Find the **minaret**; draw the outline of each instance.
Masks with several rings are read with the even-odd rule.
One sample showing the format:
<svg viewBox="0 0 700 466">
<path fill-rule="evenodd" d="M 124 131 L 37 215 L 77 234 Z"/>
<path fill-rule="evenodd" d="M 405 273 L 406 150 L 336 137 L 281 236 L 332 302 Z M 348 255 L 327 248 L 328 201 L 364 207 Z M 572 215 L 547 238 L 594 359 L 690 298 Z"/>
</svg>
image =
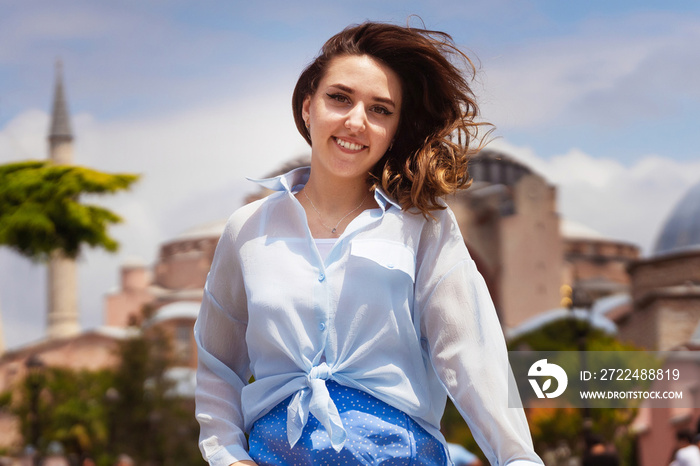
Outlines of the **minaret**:
<svg viewBox="0 0 700 466">
<path fill-rule="evenodd" d="M 78 319 L 77 298 L 77 265 L 75 260 L 66 256 L 60 251 L 56 251 L 51 256 L 48 268 L 48 304 L 47 335 L 49 339 L 69 337 L 78 334 L 80 330 Z M 49 158 L 54 164 L 63 165 L 71 165 L 73 161 L 73 138 L 63 85 L 62 64 L 59 60 L 56 65 L 56 76 L 51 124 L 48 137 L 49 149 Z"/>
</svg>

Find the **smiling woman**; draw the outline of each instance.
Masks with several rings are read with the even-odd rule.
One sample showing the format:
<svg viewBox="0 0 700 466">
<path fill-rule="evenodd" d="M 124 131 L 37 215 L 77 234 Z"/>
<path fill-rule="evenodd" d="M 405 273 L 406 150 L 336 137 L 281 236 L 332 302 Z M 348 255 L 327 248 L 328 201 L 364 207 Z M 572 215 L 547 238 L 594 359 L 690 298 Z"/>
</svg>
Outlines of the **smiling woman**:
<svg viewBox="0 0 700 466">
<path fill-rule="evenodd" d="M 372 23 L 347 28 L 328 41 L 315 61 L 304 70 L 293 93 L 293 109 L 298 130 L 312 147 L 311 165 L 259 183 L 277 193 L 237 210 L 229 220 L 216 251 L 194 333 L 198 348 L 197 418 L 201 424 L 200 449 L 211 465 L 390 464 L 437 466 L 452 464 L 439 428 L 448 394 L 454 401 L 491 464 L 542 465 L 532 447 L 526 419 L 509 398 L 508 383 L 510 371 L 501 327 L 485 284 L 465 246 L 454 216 L 441 198 L 468 185 L 467 161 L 478 144 L 477 106 L 461 69 L 451 61 L 456 58 L 469 68 L 470 63 L 444 33 Z"/>
<path fill-rule="evenodd" d="M 367 55 L 338 56 L 332 60 L 313 95 L 307 95 L 303 102 L 302 115 L 312 143 L 311 176 L 303 190 L 303 197 L 297 196 L 303 204 L 311 204 L 313 210 L 319 215 L 311 216 L 310 228 L 315 238 L 338 235 L 338 229 L 352 221 L 351 215 L 344 216 L 333 229 L 328 229 L 321 218 L 331 219 L 334 224 L 335 217 L 344 211 L 328 204 L 332 199 L 320 193 L 334 185 L 334 190 L 351 199 L 359 199 L 358 209 L 368 200 L 367 176 L 389 149 L 398 127 L 401 105 L 401 84 L 398 76 L 386 65 Z M 317 204 L 324 214 L 317 210 Z"/>
</svg>

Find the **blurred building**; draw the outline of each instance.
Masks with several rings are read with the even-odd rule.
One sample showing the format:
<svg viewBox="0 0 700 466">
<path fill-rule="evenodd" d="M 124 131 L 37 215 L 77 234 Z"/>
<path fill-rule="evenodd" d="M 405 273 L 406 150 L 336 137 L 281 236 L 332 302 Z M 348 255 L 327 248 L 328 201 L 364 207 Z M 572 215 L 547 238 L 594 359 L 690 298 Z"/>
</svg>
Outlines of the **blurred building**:
<svg viewBox="0 0 700 466">
<path fill-rule="evenodd" d="M 686 399 L 668 403 L 664 408 L 653 408 L 643 405 L 633 427 L 638 434 L 640 466 L 667 464 L 676 442 L 674 433 L 684 428 L 696 431 L 700 417 L 700 376 L 700 367 L 697 355 L 700 350 L 700 181 L 687 192 L 675 207 L 661 230 L 652 256 L 632 263 L 628 268 L 631 281 L 630 300 L 618 308 L 616 313 L 611 316 L 617 325 L 619 338 L 647 349 L 678 352 L 681 363 L 674 363 L 672 367 L 680 367 L 681 379 L 666 389 L 682 391 Z"/>
<path fill-rule="evenodd" d="M 559 289 L 562 280 L 563 248 L 564 241 L 560 231 L 560 220 L 556 208 L 556 189 L 542 177 L 505 154 L 485 149 L 472 160 L 470 167 L 473 183 L 470 188 L 448 198 L 448 203 L 454 212 L 468 248 L 489 288 L 502 324 L 506 329 L 514 327 L 544 311 L 558 306 L 560 300 Z"/>
<path fill-rule="evenodd" d="M 588 293 L 593 300 L 629 292 L 629 278 L 625 268 L 639 257 L 639 248 L 629 243 L 606 237 L 585 225 L 561 218 L 557 211 L 556 188 L 528 167 L 505 154 L 490 150 L 484 150 L 471 160 L 470 171 L 474 181 L 471 187 L 448 200 L 457 218 L 467 246 L 489 287 L 506 334 L 510 334 L 541 320 L 543 314 L 562 313 L 560 288 L 563 283 Z"/>
<path fill-rule="evenodd" d="M 563 282 L 574 285 L 578 289 L 584 291 L 593 302 L 607 296 L 629 293 L 630 279 L 627 267 L 639 258 L 639 248 L 635 245 L 622 241 L 617 241 L 605 237 L 596 231 L 581 224 L 564 220 L 561 226 L 561 232 L 564 239 L 564 277 Z"/>
<path fill-rule="evenodd" d="M 616 318 L 620 338 L 645 348 L 665 351 L 677 348 L 689 342 L 694 334 L 700 331 L 700 182 L 688 191 L 674 209 L 661 230 L 652 256 L 635 262 L 627 269 L 632 283 L 631 295 L 632 299 L 626 311 Z"/>
</svg>

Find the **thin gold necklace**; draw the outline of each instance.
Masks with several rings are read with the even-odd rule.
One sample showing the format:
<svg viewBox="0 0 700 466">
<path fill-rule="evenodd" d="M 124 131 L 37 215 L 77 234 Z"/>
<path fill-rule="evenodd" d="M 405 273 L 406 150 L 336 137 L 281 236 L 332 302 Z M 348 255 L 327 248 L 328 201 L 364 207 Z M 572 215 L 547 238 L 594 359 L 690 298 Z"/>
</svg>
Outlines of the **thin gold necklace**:
<svg viewBox="0 0 700 466">
<path fill-rule="evenodd" d="M 331 231 L 332 234 L 336 234 L 337 229 L 341 222 L 351 214 L 360 208 L 367 198 L 369 194 L 369 190 L 367 193 L 358 205 L 341 218 L 334 227 L 330 227 L 323 222 L 323 219 L 321 214 L 307 194 L 305 189 L 303 189 L 302 192 L 310 203 L 312 207 L 317 214 L 320 222 L 322 226 Z"/>
</svg>

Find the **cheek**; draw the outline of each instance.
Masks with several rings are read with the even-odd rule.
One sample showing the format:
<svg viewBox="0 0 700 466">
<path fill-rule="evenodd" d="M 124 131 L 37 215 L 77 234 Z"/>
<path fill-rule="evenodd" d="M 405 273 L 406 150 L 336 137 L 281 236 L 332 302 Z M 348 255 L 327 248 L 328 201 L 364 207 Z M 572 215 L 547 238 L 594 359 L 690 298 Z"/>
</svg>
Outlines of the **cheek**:
<svg viewBox="0 0 700 466">
<path fill-rule="evenodd" d="M 327 125 L 328 115 L 327 117 L 327 112 L 322 103 L 312 101 L 310 105 L 309 110 L 310 121 L 313 129 L 313 127 L 319 128 Z"/>
<path fill-rule="evenodd" d="M 387 128 L 386 134 L 385 136 L 389 143 L 394 140 L 394 139 L 397 134 L 398 130 L 398 122 L 397 124 L 391 126 L 391 127 Z"/>
</svg>

